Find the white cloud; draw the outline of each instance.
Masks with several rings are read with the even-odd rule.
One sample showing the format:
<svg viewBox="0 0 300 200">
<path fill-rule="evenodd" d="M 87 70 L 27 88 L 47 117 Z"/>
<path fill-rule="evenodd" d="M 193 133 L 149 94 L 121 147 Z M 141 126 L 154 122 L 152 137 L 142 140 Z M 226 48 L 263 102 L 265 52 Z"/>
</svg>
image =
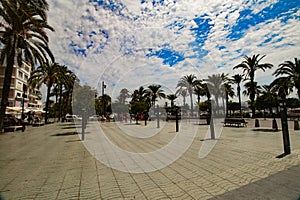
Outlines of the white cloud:
<svg viewBox="0 0 300 200">
<path fill-rule="evenodd" d="M 198 74 L 200 79 L 215 73 L 223 72 L 232 75 L 236 73 L 232 68 L 243 60 L 242 53 L 250 56 L 258 53 L 268 55 L 262 62 L 270 62 L 277 66 L 279 63 L 299 56 L 300 35 L 299 20 L 291 19 L 286 23 L 282 23 L 279 19 L 275 19 L 271 22 L 259 24 L 249 29 L 242 38 L 232 42 L 227 37 L 230 32 L 229 28 L 235 25 L 241 11 L 246 8 L 250 8 L 257 13 L 275 1 L 262 2 L 251 5 L 236 0 L 218 1 L 206 0 L 202 1 L 186 0 L 179 1 L 175 4 L 170 0 L 166 6 L 159 6 L 153 7 L 151 3 L 141 5 L 139 1 L 124 0 L 120 2 L 126 6 L 121 12 L 125 17 L 106 9 L 95 10 L 92 4 L 83 1 L 69 0 L 50 0 L 49 24 L 55 28 L 55 33 L 49 33 L 50 41 L 50 46 L 58 62 L 68 65 L 83 81 L 94 87 L 103 80 L 117 86 L 107 88 L 108 92 L 118 93 L 117 89 L 126 87 L 137 89 L 140 84 L 154 82 L 160 83 L 174 90 L 179 78 L 190 73 Z M 195 40 L 189 28 L 195 26 L 193 17 L 205 15 L 211 20 L 212 27 L 202 48 L 208 51 L 207 57 L 195 58 L 195 54 L 188 45 Z M 152 57 L 148 58 L 144 55 L 150 47 L 157 50 L 164 44 L 168 44 L 169 48 L 185 54 L 186 60 L 171 67 L 163 64 L 162 58 Z M 69 45 L 73 42 L 84 47 L 89 42 L 106 42 L 102 54 L 91 54 L 99 47 L 93 46 L 85 52 L 89 56 L 75 55 Z M 181 34 L 174 34 L 174 30 L 165 27 L 176 20 L 182 22 L 186 27 L 177 31 Z M 257 73 L 257 80 L 263 83 L 272 80 L 272 70 L 265 73 Z M 89 38 L 88 34 L 99 29 L 107 31 L 109 36 L 107 40 L 100 34 Z M 262 46 L 259 45 L 274 34 L 279 34 L 272 38 L 270 42 Z M 86 35 L 78 36 L 76 31 L 81 31 Z M 283 46 L 288 43 L 294 44 L 294 46 Z M 225 46 L 223 50 L 219 50 L 218 46 Z M 147 7 L 148 11 L 140 12 Z M 88 17 L 93 17 L 93 20 L 88 20 Z M 124 52 L 133 54 L 124 55 Z M 275 43 L 279 38 L 283 39 Z M 224 66 L 217 70 L 218 66 Z M 83 40 L 87 37 L 88 41 Z"/>
</svg>

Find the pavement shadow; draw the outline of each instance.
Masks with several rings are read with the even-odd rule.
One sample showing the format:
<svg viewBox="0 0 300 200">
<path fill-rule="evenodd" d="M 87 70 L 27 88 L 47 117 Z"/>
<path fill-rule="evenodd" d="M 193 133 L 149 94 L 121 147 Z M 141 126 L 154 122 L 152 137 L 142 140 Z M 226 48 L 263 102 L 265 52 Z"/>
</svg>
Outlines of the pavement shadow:
<svg viewBox="0 0 300 200">
<path fill-rule="evenodd" d="M 67 132 L 63 133 L 59 133 L 51 135 L 52 136 L 69 136 L 76 135 L 79 133 L 75 132 Z"/>
<path fill-rule="evenodd" d="M 77 140 L 68 140 L 64 142 L 66 143 L 79 142 L 81 142 L 81 140 L 79 139 L 75 139 Z"/>
<path fill-rule="evenodd" d="M 252 131 L 266 132 L 278 132 L 281 130 L 277 129 L 279 130 L 271 129 L 264 128 L 261 128 L 257 129 L 252 129 Z"/>
<path fill-rule="evenodd" d="M 62 127 L 62 129 L 71 129 L 80 128 L 82 126 L 78 126 L 72 125 L 74 126 L 71 125 L 70 127 L 70 125 L 66 127 Z"/>
</svg>

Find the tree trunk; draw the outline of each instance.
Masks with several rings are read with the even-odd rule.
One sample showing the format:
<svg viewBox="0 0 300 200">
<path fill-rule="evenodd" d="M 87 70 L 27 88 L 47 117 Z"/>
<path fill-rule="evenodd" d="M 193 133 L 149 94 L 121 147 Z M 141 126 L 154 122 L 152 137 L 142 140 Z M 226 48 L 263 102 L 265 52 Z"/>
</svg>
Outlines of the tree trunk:
<svg viewBox="0 0 300 200">
<path fill-rule="evenodd" d="M 242 115 L 241 101 L 240 89 L 241 91 L 239 84 L 237 89 L 238 93 L 239 107 L 240 115 Z"/>
<path fill-rule="evenodd" d="M 228 100 L 229 98 L 227 92 L 226 93 L 226 110 L 225 108 L 226 113 L 225 116 L 228 117 Z"/>
<path fill-rule="evenodd" d="M 52 84 L 49 84 L 48 88 L 47 89 L 46 105 L 45 110 L 45 124 L 49 123 L 48 122 L 48 113 L 49 107 L 50 95 Z"/>
<path fill-rule="evenodd" d="M 249 78 L 251 79 L 250 92 L 250 104 L 252 112 L 252 118 L 255 118 L 255 109 L 254 105 L 255 95 L 254 80 L 254 77 Z"/>
<path fill-rule="evenodd" d="M 191 114 L 193 117 L 193 104 L 192 93 L 190 93 L 190 97 L 191 107 Z"/>
<path fill-rule="evenodd" d="M 6 58 L 6 65 L 5 72 L 4 83 L 2 91 L 2 95 L 0 111 L 0 133 L 2 133 L 2 131 L 4 119 L 6 108 L 8 104 L 8 100 L 10 89 L 11 82 L 13 70 L 14 63 L 15 57 L 15 53 L 16 47 L 15 49 L 16 41 L 16 36 L 14 36 L 12 43 L 13 43 L 9 53 Z"/>
<path fill-rule="evenodd" d="M 59 97 L 60 95 L 59 102 L 59 114 L 58 121 L 60 121 L 62 116 L 62 85 L 61 83 L 59 90 Z"/>
</svg>

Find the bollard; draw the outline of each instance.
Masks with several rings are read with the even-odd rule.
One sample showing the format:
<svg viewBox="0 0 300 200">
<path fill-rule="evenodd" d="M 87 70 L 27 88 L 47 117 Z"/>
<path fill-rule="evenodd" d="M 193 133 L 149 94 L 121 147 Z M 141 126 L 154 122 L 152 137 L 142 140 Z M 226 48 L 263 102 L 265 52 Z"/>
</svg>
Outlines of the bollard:
<svg viewBox="0 0 300 200">
<path fill-rule="evenodd" d="M 276 119 L 274 118 L 272 122 L 272 129 L 275 129 L 273 130 L 278 131 L 278 127 Z"/>
<path fill-rule="evenodd" d="M 211 139 L 214 140 L 215 138 L 215 134 L 214 125 L 214 121 L 212 115 L 211 117 L 210 123 L 210 127 Z"/>
<path fill-rule="evenodd" d="M 255 119 L 255 127 L 260 127 L 259 120 L 257 119 Z"/>
<path fill-rule="evenodd" d="M 157 105 L 157 128 L 160 128 L 160 124 L 159 119 L 160 121 L 159 117 L 160 119 L 159 112 L 159 105 Z"/>
<path fill-rule="evenodd" d="M 179 130 L 179 125 L 178 120 L 179 122 L 178 115 L 178 110 L 176 108 L 176 132 L 180 131 Z"/>
<path fill-rule="evenodd" d="M 294 120 L 294 130 L 299 130 L 299 124 L 298 120 Z"/>
</svg>

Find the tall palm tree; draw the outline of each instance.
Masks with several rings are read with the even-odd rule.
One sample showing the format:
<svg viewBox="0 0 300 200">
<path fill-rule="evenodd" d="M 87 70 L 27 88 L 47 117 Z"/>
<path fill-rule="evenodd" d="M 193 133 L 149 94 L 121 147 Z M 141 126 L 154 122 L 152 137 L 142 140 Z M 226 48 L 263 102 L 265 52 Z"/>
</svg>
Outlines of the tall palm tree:
<svg viewBox="0 0 300 200">
<path fill-rule="evenodd" d="M 46 29 L 53 31 L 54 29 L 47 24 L 46 12 L 48 9 L 48 4 L 43 0 L 30 1 L 26 0 L 1 0 L 0 11 L 0 65 L 6 66 L 5 71 L 4 83 L 0 108 L 0 132 L 2 132 L 3 120 L 7 104 L 8 104 L 8 98 L 10 89 L 12 73 L 13 73 L 13 67 L 16 63 L 20 66 L 23 61 L 30 63 L 33 67 L 37 63 L 47 63 L 49 56 L 53 62 L 54 58 L 48 46 L 48 39 Z"/>
<path fill-rule="evenodd" d="M 296 58 L 294 58 L 294 63 L 291 61 L 285 61 L 284 63 L 280 64 L 278 69 L 276 69 L 276 71 L 272 74 L 275 75 L 277 77 L 281 75 L 286 75 L 287 78 L 291 80 L 294 86 L 297 90 L 297 94 L 300 101 L 300 60 Z"/>
<path fill-rule="evenodd" d="M 154 85 L 149 85 L 147 91 L 148 96 L 150 97 L 152 107 L 154 104 L 155 106 L 155 100 L 156 102 L 157 98 L 166 98 L 166 96 L 164 92 L 165 91 L 161 89 L 161 85 L 160 85 L 152 84 Z"/>
<path fill-rule="evenodd" d="M 207 79 L 205 79 L 206 82 L 210 93 L 214 95 L 217 107 L 219 107 L 219 97 L 223 96 L 222 95 L 222 92 L 224 92 L 224 79 L 223 74 L 214 74 L 210 76 L 209 75 Z"/>
<path fill-rule="evenodd" d="M 194 92 L 197 96 L 197 103 L 199 106 L 201 96 L 207 95 L 206 94 L 205 90 L 203 86 L 202 80 L 199 79 L 195 81 Z"/>
<path fill-rule="evenodd" d="M 167 99 L 171 101 L 171 106 L 173 109 L 174 105 L 174 100 L 177 99 L 177 95 L 175 94 L 169 94 L 168 96 L 167 94 Z"/>
<path fill-rule="evenodd" d="M 58 79 L 59 68 L 62 67 L 57 63 L 53 63 L 51 64 L 46 64 L 40 65 L 37 69 L 32 72 L 31 76 L 28 81 L 28 82 L 31 86 L 40 88 L 42 84 L 45 84 L 47 88 L 46 101 L 45 112 L 46 110 L 45 117 L 45 123 L 49 122 L 48 121 L 48 114 L 50 95 L 51 89 L 54 84 L 57 83 Z"/>
<path fill-rule="evenodd" d="M 57 70 L 57 82 L 56 84 L 59 90 L 59 114 L 58 119 L 59 121 L 62 116 L 62 111 L 63 93 L 63 89 L 66 89 L 66 85 L 70 84 L 70 82 L 73 83 L 73 79 L 72 81 L 73 75 L 74 75 L 72 71 L 69 70 L 67 66 L 63 65 L 60 65 Z"/>
<path fill-rule="evenodd" d="M 271 115 L 273 112 L 272 108 L 277 106 L 277 97 L 278 97 L 274 89 L 275 87 L 272 85 L 262 85 L 260 93 L 261 94 L 259 98 L 261 98 L 264 105 L 263 106 L 264 108 L 268 108 Z"/>
<path fill-rule="evenodd" d="M 191 75 L 186 75 L 180 79 L 177 85 L 177 88 L 185 88 L 190 96 L 191 108 L 191 112 L 193 115 L 193 93 L 194 87 L 196 83 L 197 78 L 196 77 L 194 74 L 189 74 Z"/>
<path fill-rule="evenodd" d="M 64 117 L 67 113 L 71 113 L 72 110 L 71 105 L 72 101 L 73 91 L 75 84 L 78 84 L 79 80 L 75 74 L 74 73 L 70 73 L 68 76 L 68 81 L 64 83 L 65 90 L 64 95 L 65 96 L 64 103 L 63 108 L 64 106 L 63 113 L 64 111 L 63 115 Z"/>
<path fill-rule="evenodd" d="M 250 95 L 252 91 L 251 86 L 252 85 L 250 81 L 249 81 L 244 84 L 245 90 L 243 91 L 243 95 L 248 96 Z M 261 86 L 259 86 L 257 82 L 254 82 L 253 86 L 254 84 L 253 90 L 254 92 L 253 93 L 255 97 L 259 95 L 261 92 Z"/>
<path fill-rule="evenodd" d="M 178 95 L 182 96 L 183 100 L 183 106 L 185 106 L 186 102 L 186 97 L 188 96 L 187 91 L 187 89 L 183 87 L 181 87 L 178 89 L 177 90 L 175 93 L 178 97 Z"/>
<path fill-rule="evenodd" d="M 232 82 L 236 84 L 237 84 L 237 92 L 239 104 L 240 115 L 242 113 L 241 106 L 241 90 L 240 83 L 242 82 L 243 78 L 243 76 L 239 74 L 234 74 L 236 75 L 232 76 Z"/>
<path fill-rule="evenodd" d="M 241 63 L 234 67 L 233 68 L 233 69 L 237 69 L 241 68 L 245 74 L 245 78 L 250 80 L 249 86 L 250 86 L 249 96 L 250 100 L 250 107 L 252 111 L 252 117 L 255 118 L 255 108 L 254 104 L 255 96 L 255 84 L 254 86 L 255 78 L 255 72 L 258 70 L 262 70 L 264 71 L 273 67 L 273 65 L 269 63 L 266 63 L 260 64 L 260 62 L 265 56 L 266 55 L 260 56 L 258 53 L 257 55 L 253 55 L 252 57 L 245 56 L 244 58 L 245 60 Z"/>
<path fill-rule="evenodd" d="M 232 86 L 231 87 L 230 82 L 226 82 L 225 84 L 224 82 L 225 97 L 226 104 L 226 108 L 225 112 L 227 117 L 228 115 L 228 107 L 229 97 L 233 98 L 232 97 L 234 96 L 234 92 Z"/>
<path fill-rule="evenodd" d="M 205 96 L 206 96 L 208 101 L 212 100 L 211 99 L 211 96 L 207 83 L 203 83 L 202 86 L 203 91 Z"/>
</svg>

